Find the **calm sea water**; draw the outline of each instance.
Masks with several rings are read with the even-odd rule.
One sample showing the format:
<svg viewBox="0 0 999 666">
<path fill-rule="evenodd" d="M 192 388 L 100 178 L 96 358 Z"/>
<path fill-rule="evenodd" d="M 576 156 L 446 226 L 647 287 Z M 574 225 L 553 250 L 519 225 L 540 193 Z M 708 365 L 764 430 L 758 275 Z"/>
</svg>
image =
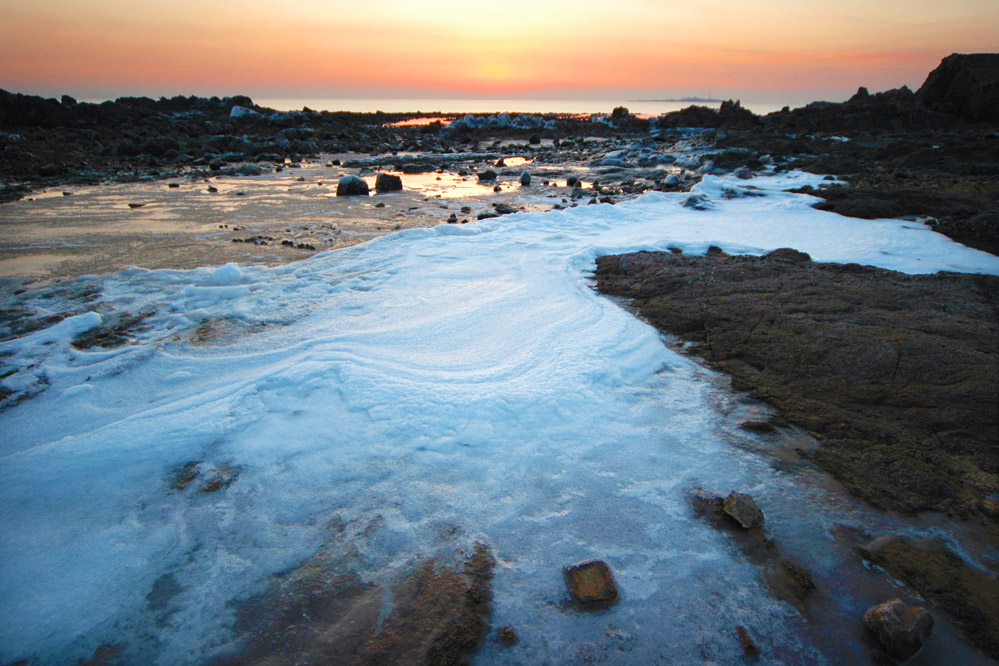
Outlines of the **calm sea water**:
<svg viewBox="0 0 999 666">
<path fill-rule="evenodd" d="M 615 107 L 623 106 L 633 113 L 656 116 L 691 106 L 693 102 L 640 101 L 623 99 L 613 100 L 555 100 L 509 99 L 403 99 L 333 98 L 253 98 L 257 105 L 285 111 L 301 110 L 304 106 L 316 111 L 387 112 L 391 113 L 400 112 L 485 113 L 493 112 L 609 114 Z M 780 106 L 744 102 L 743 106 L 759 114 L 763 114 L 778 110 Z M 695 103 L 717 109 L 719 103 Z"/>
</svg>

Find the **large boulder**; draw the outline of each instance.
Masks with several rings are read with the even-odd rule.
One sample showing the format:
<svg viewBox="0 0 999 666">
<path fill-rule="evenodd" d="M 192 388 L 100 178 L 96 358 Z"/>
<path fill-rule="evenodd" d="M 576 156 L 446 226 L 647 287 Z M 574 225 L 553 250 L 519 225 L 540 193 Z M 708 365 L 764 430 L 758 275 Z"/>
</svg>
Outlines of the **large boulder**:
<svg viewBox="0 0 999 666">
<path fill-rule="evenodd" d="M 171 150 L 179 150 L 179 143 L 174 137 L 160 136 L 146 142 L 140 147 L 140 152 L 154 156 L 161 157 Z"/>
<path fill-rule="evenodd" d="M 911 658 L 922 646 L 924 640 L 930 633 L 934 624 L 933 617 L 924 608 L 916 606 L 911 607 L 896 598 L 870 608 L 864 615 L 864 624 L 875 636 L 891 657 L 900 660 Z"/>
<path fill-rule="evenodd" d="M 402 179 L 398 176 L 385 173 L 377 173 L 375 188 L 379 193 L 395 191 L 399 191 L 403 189 Z"/>
<path fill-rule="evenodd" d="M 350 175 L 345 175 L 339 179 L 336 192 L 336 196 L 351 196 L 358 195 L 367 196 L 369 193 L 369 187 L 366 181 L 358 176 Z"/>
<path fill-rule="evenodd" d="M 764 515 L 750 495 L 733 491 L 724 501 L 723 506 L 724 512 L 746 529 L 756 527 L 764 522 Z"/>
<path fill-rule="evenodd" d="M 922 86 L 916 93 L 917 100 L 925 106 L 935 110 L 957 114 L 971 121 L 999 121 L 999 53 L 981 53 L 977 54 L 953 54 L 943 59 L 940 65 L 930 73 Z"/>
</svg>

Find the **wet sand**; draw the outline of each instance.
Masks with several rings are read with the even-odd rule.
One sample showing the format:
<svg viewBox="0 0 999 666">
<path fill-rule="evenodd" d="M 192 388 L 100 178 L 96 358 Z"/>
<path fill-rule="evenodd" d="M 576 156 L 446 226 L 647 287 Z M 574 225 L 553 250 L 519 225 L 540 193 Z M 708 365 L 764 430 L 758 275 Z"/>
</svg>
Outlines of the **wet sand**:
<svg viewBox="0 0 999 666">
<path fill-rule="evenodd" d="M 478 214 L 493 210 L 494 204 L 505 204 L 525 212 L 549 210 L 556 205 L 571 205 L 565 176 L 574 166 L 535 166 L 523 159 L 508 160 L 508 171 L 495 182 L 479 183 L 475 174 L 459 175 L 455 172 L 408 174 L 386 171 L 403 178 L 403 192 L 375 193 L 375 172 L 369 168 L 359 171 L 373 189 L 369 197 L 336 197 L 336 187 L 339 177 L 359 170 L 330 166 L 332 159 L 349 159 L 348 154 L 302 163 L 300 167 L 248 177 L 218 176 L 206 179 L 199 176 L 133 183 L 73 186 L 36 192 L 24 199 L 0 206 L 0 276 L 41 281 L 111 273 L 130 266 L 182 269 L 233 262 L 275 264 L 298 260 L 320 251 L 346 247 L 396 230 L 445 224 L 453 213 L 458 223 L 476 221 Z M 526 167 L 535 175 L 531 186 L 522 187 L 516 177 Z"/>
</svg>

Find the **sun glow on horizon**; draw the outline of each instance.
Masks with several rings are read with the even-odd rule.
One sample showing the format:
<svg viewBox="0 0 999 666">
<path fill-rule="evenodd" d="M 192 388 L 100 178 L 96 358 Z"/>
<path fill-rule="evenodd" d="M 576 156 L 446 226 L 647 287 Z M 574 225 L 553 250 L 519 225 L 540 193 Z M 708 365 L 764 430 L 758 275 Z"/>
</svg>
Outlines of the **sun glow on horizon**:
<svg viewBox="0 0 999 666">
<path fill-rule="evenodd" d="M 997 50 L 999 2 L 968 0 L 944 6 L 928 0 L 885 0 L 876 7 L 860 0 L 842 0 L 836 4 L 791 0 L 761 0 L 753 5 L 725 0 L 680 3 L 657 0 L 622 0 L 613 6 L 591 0 L 507 1 L 501 7 L 450 0 L 423 1 L 384 0 L 375 6 L 315 0 L 303 0 L 277 8 L 264 0 L 218 0 L 208 5 L 198 0 L 152 0 L 138 5 L 117 0 L 49 0 L 43 4 L 21 0 L 0 0 L 0 87 L 19 92 L 147 94 L 249 94 L 269 96 L 389 95 L 393 96 L 586 95 L 589 91 L 612 90 L 631 95 L 665 95 L 712 89 L 734 96 L 749 91 L 849 94 L 862 84 L 879 90 L 904 84 L 918 86 L 927 72 L 949 53 Z"/>
</svg>

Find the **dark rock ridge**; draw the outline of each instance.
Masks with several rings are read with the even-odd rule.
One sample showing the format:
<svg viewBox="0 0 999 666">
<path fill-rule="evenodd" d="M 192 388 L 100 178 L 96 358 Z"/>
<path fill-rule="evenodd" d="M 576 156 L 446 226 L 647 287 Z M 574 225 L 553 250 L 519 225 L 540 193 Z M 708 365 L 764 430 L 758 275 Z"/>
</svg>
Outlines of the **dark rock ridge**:
<svg viewBox="0 0 999 666">
<path fill-rule="evenodd" d="M 716 153 L 705 156 L 727 172 L 743 166 L 758 170 L 764 160 L 779 171 L 792 168 L 843 177 L 850 185 L 835 191 L 836 201 L 827 200 L 828 210 L 867 217 L 908 215 L 934 218 L 935 230 L 973 247 L 994 253 L 999 252 L 999 186 L 999 54 L 948 55 L 916 93 L 905 87 L 872 94 L 864 87 L 844 103 L 818 102 L 758 117 L 730 100 L 718 110 L 694 106 L 658 118 L 660 128 L 700 127 L 714 132 Z"/>
<path fill-rule="evenodd" d="M 978 54 L 953 54 L 945 58 L 915 93 L 906 86 L 873 94 L 863 87 L 845 103 L 817 101 L 796 109 L 785 108 L 765 116 L 758 116 L 732 100 L 722 103 L 718 111 L 707 107 L 694 106 L 662 116 L 658 122 L 665 127 L 694 127 L 734 129 L 749 129 L 760 126 L 772 130 L 815 132 L 863 131 L 913 129 L 940 129 L 965 126 L 969 123 L 999 122 L 999 54 L 982 53 Z"/>
<path fill-rule="evenodd" d="M 787 420 L 808 430 L 822 443 L 813 460 L 841 481 L 848 490 L 881 508 L 907 512 L 934 510 L 980 518 L 995 532 L 997 524 L 984 505 L 999 491 L 999 452 L 996 447 L 999 414 L 999 277 L 949 274 L 912 276 L 859 265 L 815 264 L 804 253 L 781 249 L 764 257 L 731 257 L 718 252 L 700 258 L 671 253 L 638 253 L 600 258 L 597 262 L 597 285 L 602 292 L 632 298 L 641 315 L 661 330 L 693 343 L 692 351 L 733 378 L 733 386 L 775 406 Z"/>
<path fill-rule="evenodd" d="M 925 107 L 949 113 L 953 113 L 972 121 L 999 121 L 999 54 L 952 54 L 944 59 L 938 67 L 932 71 L 916 95 L 916 100 Z"/>
</svg>

